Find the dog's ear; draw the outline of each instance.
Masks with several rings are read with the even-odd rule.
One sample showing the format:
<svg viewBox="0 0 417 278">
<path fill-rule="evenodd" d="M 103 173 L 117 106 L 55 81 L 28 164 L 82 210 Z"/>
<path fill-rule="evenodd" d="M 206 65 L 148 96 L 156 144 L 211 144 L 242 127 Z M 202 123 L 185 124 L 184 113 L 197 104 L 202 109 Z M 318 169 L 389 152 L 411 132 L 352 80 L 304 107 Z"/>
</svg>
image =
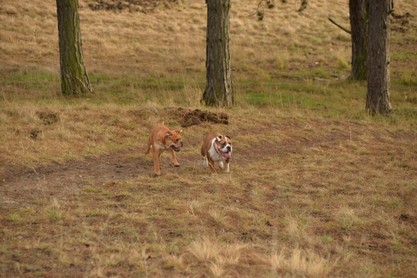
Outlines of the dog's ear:
<svg viewBox="0 0 417 278">
<path fill-rule="evenodd" d="M 173 134 L 169 131 L 166 131 L 164 135 L 164 137 L 167 137 L 172 135 Z"/>
<path fill-rule="evenodd" d="M 217 141 L 217 142 L 222 140 L 223 136 L 222 135 L 218 135 L 220 136 L 217 136 L 215 140 Z"/>
<path fill-rule="evenodd" d="M 227 135 L 224 136 L 229 139 L 230 141 L 231 139 L 231 137 Z"/>
</svg>

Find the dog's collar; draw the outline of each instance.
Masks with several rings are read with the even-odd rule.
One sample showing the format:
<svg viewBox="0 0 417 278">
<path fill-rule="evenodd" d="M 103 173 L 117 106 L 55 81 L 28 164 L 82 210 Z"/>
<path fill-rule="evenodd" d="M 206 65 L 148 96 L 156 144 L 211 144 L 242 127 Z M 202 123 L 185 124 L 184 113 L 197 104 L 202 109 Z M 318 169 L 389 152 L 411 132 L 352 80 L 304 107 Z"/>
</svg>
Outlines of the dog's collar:
<svg viewBox="0 0 417 278">
<path fill-rule="evenodd" d="M 167 149 L 167 147 L 165 143 L 165 140 L 166 136 L 165 132 L 164 132 L 161 137 L 161 141 L 163 146 Z"/>
</svg>

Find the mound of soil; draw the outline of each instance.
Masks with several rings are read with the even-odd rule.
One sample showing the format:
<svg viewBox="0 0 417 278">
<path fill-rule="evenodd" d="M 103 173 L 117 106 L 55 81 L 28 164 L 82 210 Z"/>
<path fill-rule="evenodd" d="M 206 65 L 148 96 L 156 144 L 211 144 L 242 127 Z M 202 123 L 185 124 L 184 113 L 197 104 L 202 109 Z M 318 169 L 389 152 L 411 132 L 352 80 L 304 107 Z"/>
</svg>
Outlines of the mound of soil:
<svg viewBox="0 0 417 278">
<path fill-rule="evenodd" d="M 178 121 L 182 127 L 188 127 L 194 125 L 199 125 L 203 123 L 227 124 L 229 123 L 229 116 L 225 113 L 216 113 L 207 111 L 203 111 L 199 109 L 191 110 L 189 109 L 168 107 L 163 109 L 164 113 L 171 115 L 175 115 L 178 119 Z"/>
<path fill-rule="evenodd" d="M 198 125 L 204 122 L 218 123 L 221 124 L 228 124 L 228 120 L 229 116 L 227 114 L 223 113 L 215 113 L 207 111 L 202 111 L 198 109 L 195 109 L 184 114 L 182 123 L 181 124 L 182 127 L 188 127 L 194 125 Z"/>
<path fill-rule="evenodd" d="M 180 0 L 95 0 L 88 4 L 89 8 L 94 11 L 101 10 L 117 12 L 127 11 L 132 12 L 141 12 L 146 13 L 154 11 L 156 8 L 161 7 L 170 8 L 173 4 L 177 4 Z"/>
</svg>

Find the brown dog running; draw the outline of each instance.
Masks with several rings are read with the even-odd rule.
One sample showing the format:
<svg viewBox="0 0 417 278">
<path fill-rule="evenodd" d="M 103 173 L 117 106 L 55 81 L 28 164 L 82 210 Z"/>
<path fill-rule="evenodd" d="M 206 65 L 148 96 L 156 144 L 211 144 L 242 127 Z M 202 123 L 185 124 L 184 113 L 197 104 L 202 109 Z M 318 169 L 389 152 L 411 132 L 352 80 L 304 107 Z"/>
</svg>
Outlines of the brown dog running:
<svg viewBox="0 0 417 278">
<path fill-rule="evenodd" d="M 231 159 L 232 153 L 232 146 L 231 137 L 223 135 L 217 132 L 206 135 L 204 139 L 201 149 L 201 154 L 203 157 L 203 166 L 210 167 L 212 173 L 217 173 L 215 166 L 215 163 L 218 163 L 219 167 L 223 169 L 226 173 L 230 171 L 229 164 Z"/>
<path fill-rule="evenodd" d="M 161 173 L 159 163 L 159 159 L 161 154 L 166 150 L 170 152 L 172 156 L 172 162 L 175 167 L 181 166 L 177 160 L 175 152 L 179 152 L 183 144 L 182 139 L 180 133 L 183 131 L 175 130 L 171 130 L 162 123 L 154 126 L 150 134 L 148 144 L 148 148 L 145 154 L 148 154 L 152 152 L 152 156 L 154 165 L 154 172 L 158 177 Z"/>
</svg>

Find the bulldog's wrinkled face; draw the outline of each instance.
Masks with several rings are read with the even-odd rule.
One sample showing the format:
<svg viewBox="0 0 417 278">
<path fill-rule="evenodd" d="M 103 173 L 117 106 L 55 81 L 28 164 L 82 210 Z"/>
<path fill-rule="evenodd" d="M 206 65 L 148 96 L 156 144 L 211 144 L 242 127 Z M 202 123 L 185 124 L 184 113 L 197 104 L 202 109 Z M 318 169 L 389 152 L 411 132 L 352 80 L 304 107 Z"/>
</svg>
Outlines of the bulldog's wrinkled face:
<svg viewBox="0 0 417 278">
<path fill-rule="evenodd" d="M 165 135 L 165 144 L 167 148 L 170 148 L 177 152 L 179 152 L 181 147 L 183 146 L 183 144 L 182 139 L 180 133 L 183 131 L 181 130 L 175 130 L 173 131 L 167 131 Z"/>
<path fill-rule="evenodd" d="M 230 137 L 228 136 L 219 135 L 214 140 L 216 148 L 220 154 L 221 154 L 224 159 L 229 159 L 231 158 L 232 150 L 232 142 Z"/>
</svg>

